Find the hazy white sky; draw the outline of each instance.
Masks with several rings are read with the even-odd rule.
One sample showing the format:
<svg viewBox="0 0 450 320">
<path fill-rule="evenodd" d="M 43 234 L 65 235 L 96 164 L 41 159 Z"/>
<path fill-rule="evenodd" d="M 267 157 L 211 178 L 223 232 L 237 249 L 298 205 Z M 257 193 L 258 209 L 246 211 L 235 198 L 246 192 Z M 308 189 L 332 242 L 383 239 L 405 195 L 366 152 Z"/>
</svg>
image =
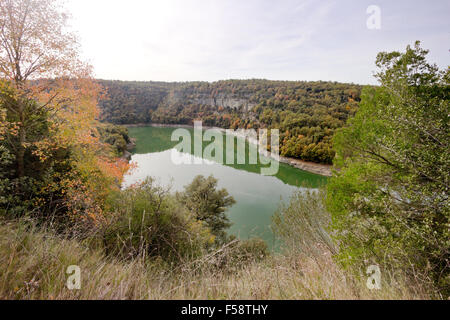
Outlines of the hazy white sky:
<svg viewBox="0 0 450 320">
<path fill-rule="evenodd" d="M 416 40 L 421 40 L 423 47 L 430 49 L 430 60 L 443 67 L 450 65 L 450 0 L 411 1 L 357 0 L 206 0 L 66 0 L 66 7 L 72 14 L 71 26 L 78 32 L 84 56 L 94 65 L 96 77 L 104 79 L 177 81 L 263 78 L 277 80 L 325 80 L 360 83 L 375 83 L 372 76 L 376 54 L 380 51 L 401 50 Z M 370 16 L 366 12 L 367 6 L 377 4 L 381 10 L 381 30 L 369 30 L 365 23 Z"/>
</svg>

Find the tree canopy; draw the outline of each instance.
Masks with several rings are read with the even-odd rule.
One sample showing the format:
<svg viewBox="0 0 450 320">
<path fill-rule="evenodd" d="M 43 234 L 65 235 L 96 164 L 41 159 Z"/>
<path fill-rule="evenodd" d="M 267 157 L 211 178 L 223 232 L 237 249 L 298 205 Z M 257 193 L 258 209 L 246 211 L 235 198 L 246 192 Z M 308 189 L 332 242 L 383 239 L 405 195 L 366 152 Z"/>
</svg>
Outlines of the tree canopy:
<svg viewBox="0 0 450 320">
<path fill-rule="evenodd" d="M 111 154 L 110 147 L 101 141 L 97 128 L 98 109 L 97 104 L 102 89 L 91 76 L 91 66 L 80 60 L 76 36 L 67 29 L 67 16 L 57 0 L 6 0 L 0 2 L 0 108 L 1 124 L 0 151 L 2 179 L 0 186 L 0 212 L 15 215 L 31 213 L 38 215 L 60 215 L 95 220 L 101 216 L 103 204 L 109 189 L 116 188 L 128 164 L 116 160 Z"/>
<path fill-rule="evenodd" d="M 340 169 L 328 185 L 328 207 L 333 216 L 333 224 L 340 244 L 343 261 L 361 266 L 367 260 L 395 268 L 406 268 L 411 276 L 426 279 L 448 293 L 450 286 L 450 219 L 449 186 L 450 158 L 449 154 L 450 134 L 448 125 L 450 96 L 449 78 L 450 69 L 442 70 L 426 61 L 427 52 L 417 43 L 412 47 L 408 46 L 405 52 L 381 52 L 377 58 L 379 88 L 366 88 L 363 92 L 360 108 L 355 117 L 349 121 L 349 127 L 339 130 L 334 139 L 337 152 L 336 165 Z"/>
</svg>

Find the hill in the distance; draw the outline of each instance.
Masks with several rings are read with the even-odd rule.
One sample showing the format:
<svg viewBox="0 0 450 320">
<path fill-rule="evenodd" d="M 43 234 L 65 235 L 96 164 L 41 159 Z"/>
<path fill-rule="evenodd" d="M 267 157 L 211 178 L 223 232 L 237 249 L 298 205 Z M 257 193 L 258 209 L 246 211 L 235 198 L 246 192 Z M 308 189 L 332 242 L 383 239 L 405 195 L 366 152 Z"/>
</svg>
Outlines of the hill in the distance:
<svg viewBox="0 0 450 320">
<path fill-rule="evenodd" d="M 263 127 L 280 129 L 280 149 L 282 155 L 309 161 L 331 164 L 334 154 L 331 143 L 331 138 L 337 128 L 342 127 L 346 121 L 357 109 L 362 86 L 332 82 L 274 81 L 266 80 L 229 80 L 210 83 L 206 82 L 167 83 L 163 82 L 135 82 L 98 80 L 108 90 L 107 98 L 101 101 L 102 120 L 117 124 L 134 124 L 151 123 L 174 124 L 190 124 L 197 119 L 202 119 L 205 126 L 216 126 L 224 128 L 258 128 Z"/>
</svg>

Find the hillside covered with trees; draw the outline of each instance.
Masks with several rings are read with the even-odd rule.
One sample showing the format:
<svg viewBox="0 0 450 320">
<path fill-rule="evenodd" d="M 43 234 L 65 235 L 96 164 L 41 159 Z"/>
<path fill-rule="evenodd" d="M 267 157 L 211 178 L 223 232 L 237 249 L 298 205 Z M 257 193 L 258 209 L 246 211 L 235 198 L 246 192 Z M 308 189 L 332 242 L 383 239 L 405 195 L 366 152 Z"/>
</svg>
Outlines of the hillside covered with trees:
<svg viewBox="0 0 450 320">
<path fill-rule="evenodd" d="M 280 155 L 314 162 L 331 164 L 335 154 L 332 145 L 331 138 L 337 129 L 343 127 L 348 118 L 356 112 L 360 100 L 361 86 L 357 85 L 332 82 L 303 82 L 258 80 L 230 80 L 211 83 L 205 82 L 174 83 L 148 82 L 99 81 L 107 91 L 106 98 L 100 102 L 103 120 L 117 124 L 135 124 L 150 123 L 173 124 L 192 124 L 194 120 L 201 119 L 205 125 L 236 129 L 241 128 L 275 128 L 280 129 Z"/>
</svg>

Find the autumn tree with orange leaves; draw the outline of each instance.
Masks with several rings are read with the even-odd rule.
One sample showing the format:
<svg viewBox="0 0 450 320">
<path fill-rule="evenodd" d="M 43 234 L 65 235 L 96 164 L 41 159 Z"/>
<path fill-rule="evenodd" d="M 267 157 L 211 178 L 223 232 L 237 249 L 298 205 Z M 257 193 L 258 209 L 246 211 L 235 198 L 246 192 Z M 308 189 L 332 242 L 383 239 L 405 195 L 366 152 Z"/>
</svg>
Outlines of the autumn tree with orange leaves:
<svg viewBox="0 0 450 320">
<path fill-rule="evenodd" d="M 94 217 L 101 211 L 101 202 L 111 185 L 118 185 L 127 165 L 109 157 L 107 147 L 99 141 L 96 129 L 98 110 L 97 105 L 102 89 L 93 79 L 91 66 L 81 60 L 76 36 L 68 29 L 67 22 L 68 16 L 59 2 L 55 0 L 0 0 L 0 134 L 0 155 L 4 172 L 0 188 L 3 205 L 33 200 L 21 210 L 41 208 L 52 211 L 72 211 Z M 11 201 L 12 196 L 17 201 Z"/>
</svg>

